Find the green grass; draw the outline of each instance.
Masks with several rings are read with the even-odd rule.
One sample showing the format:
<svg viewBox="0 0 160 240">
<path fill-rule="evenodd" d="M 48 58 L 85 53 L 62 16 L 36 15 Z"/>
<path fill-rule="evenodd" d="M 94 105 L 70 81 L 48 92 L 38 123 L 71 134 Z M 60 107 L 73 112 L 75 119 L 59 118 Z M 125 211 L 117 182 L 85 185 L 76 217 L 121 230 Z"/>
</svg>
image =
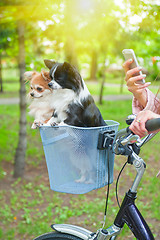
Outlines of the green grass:
<svg viewBox="0 0 160 240">
<path fill-rule="evenodd" d="M 19 97 L 19 83 L 14 83 L 8 84 L 10 83 L 5 83 L 4 86 L 4 92 L 2 93 L 0 93 L 0 98 L 6 98 Z M 127 89 L 127 88 L 124 84 L 123 86 L 122 93 L 119 85 L 113 87 L 112 85 L 106 85 L 103 90 L 103 96 L 112 95 L 121 95 L 119 94 L 128 95 L 133 95 Z M 101 86 L 100 83 L 96 82 L 87 82 L 87 86 L 90 92 L 93 96 L 99 95 L 100 94 L 100 90 Z M 156 94 L 158 90 L 159 86 L 155 86 L 155 85 L 148 88 L 152 91 L 152 92 Z M 28 93 L 28 83 L 26 87 Z"/>
<path fill-rule="evenodd" d="M 1 128 L 0 135 L 0 161 L 1 165 L 0 170 L 0 180 L 2 185 L 8 183 L 0 191 L 0 222 L 0 238 L 6 240 L 13 239 L 30 239 L 43 233 L 51 231 L 50 226 L 53 223 L 74 223 L 90 229 L 94 231 L 102 226 L 103 215 L 105 203 L 106 188 L 104 188 L 82 195 L 70 195 L 54 192 L 50 190 L 46 171 L 44 168 L 44 155 L 42 145 L 40 138 L 39 131 L 30 129 L 32 119 L 28 116 L 27 135 L 28 139 L 26 161 L 26 174 L 24 179 L 19 179 L 15 180 L 12 178 L 15 149 L 18 141 L 18 132 L 19 128 L 18 124 L 19 108 L 17 105 L 7 106 L 0 105 L 0 124 Z M 160 138 L 158 134 L 152 141 L 144 146 L 141 155 L 147 162 L 147 170 L 145 174 L 139 190 L 139 194 L 137 204 L 141 209 L 142 213 L 149 223 L 152 230 L 156 231 L 160 225 L 160 219 L 159 215 L 160 209 L 160 201 L 159 180 L 155 176 L 158 170 L 159 152 L 159 144 Z M 99 107 L 104 119 L 111 119 L 120 122 L 120 128 L 126 127 L 125 120 L 126 116 L 131 113 L 131 101 L 121 101 L 117 102 L 106 102 Z M 115 181 L 111 186 L 109 205 L 107 217 L 106 226 L 111 225 L 115 216 L 118 207 L 115 203 L 114 190 Z M 131 170 L 128 166 L 124 172 L 119 184 L 123 188 L 120 192 L 120 200 L 127 190 L 132 181 L 135 172 Z M 115 178 L 125 159 L 124 157 L 116 157 L 115 162 Z M 121 235 L 118 239 L 134 239 L 126 226 Z M 39 169 L 40 174 L 37 175 L 37 169 Z M 9 167 L 10 171 L 7 169 Z"/>
<path fill-rule="evenodd" d="M 2 69 L 2 73 L 3 87 L 3 93 L 0 93 L 0 97 L 16 97 L 18 96 L 19 86 L 19 70 L 16 68 L 12 68 L 8 69 Z"/>
<path fill-rule="evenodd" d="M 125 82 L 122 89 L 122 93 L 121 90 L 120 85 L 118 84 L 113 86 L 110 81 L 110 83 L 109 83 L 104 86 L 103 93 L 104 97 L 106 95 L 115 95 L 119 94 L 130 95 L 133 94 L 129 92 L 125 84 Z M 100 83 L 94 82 L 95 83 L 91 82 L 92 83 L 87 82 L 87 86 L 89 90 L 92 95 L 99 95 L 100 91 L 101 85 Z M 152 84 L 149 88 L 153 93 L 157 93 L 159 86 L 154 84 Z"/>
<path fill-rule="evenodd" d="M 19 70 L 15 68 L 11 69 L 3 69 L 2 73 L 3 83 L 3 93 L 0 93 L 0 98 L 18 97 L 19 93 L 19 87 L 20 89 L 19 82 Z M 126 94 L 131 94 L 127 89 L 127 88 L 124 81 L 123 80 L 124 78 L 124 74 L 120 75 L 116 77 L 115 78 L 113 74 L 110 74 L 106 75 L 106 81 L 105 79 L 106 86 L 105 86 L 103 91 L 103 95 L 110 95 L 123 94 L 128 95 Z M 92 95 L 99 95 L 101 86 L 101 81 L 103 81 L 99 78 L 96 82 L 88 81 L 86 81 L 87 87 L 88 85 L 89 90 Z M 152 81 L 152 86 L 151 84 L 150 90 L 156 93 L 159 87 L 159 83 Z M 120 85 L 122 81 L 123 81 L 123 86 L 121 90 Z M 106 84 L 117 84 L 117 86 L 108 85 Z M 28 90 L 29 84 L 30 83 L 26 84 Z M 150 81 L 149 76 L 147 80 L 148 81 Z"/>
<path fill-rule="evenodd" d="M 2 76 L 4 84 L 6 82 L 14 82 L 19 80 L 19 69 L 17 68 L 10 68 L 6 69 L 2 69 Z"/>
</svg>

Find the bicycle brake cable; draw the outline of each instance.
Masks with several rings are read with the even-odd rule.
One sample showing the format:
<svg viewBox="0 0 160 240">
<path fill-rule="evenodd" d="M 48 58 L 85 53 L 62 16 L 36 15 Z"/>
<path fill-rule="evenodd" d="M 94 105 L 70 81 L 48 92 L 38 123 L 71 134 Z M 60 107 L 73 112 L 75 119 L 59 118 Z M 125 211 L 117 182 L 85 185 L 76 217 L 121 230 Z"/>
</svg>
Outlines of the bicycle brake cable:
<svg viewBox="0 0 160 240">
<path fill-rule="evenodd" d="M 122 167 L 118 175 L 116 183 L 116 199 L 119 207 L 120 209 L 120 205 L 118 197 L 118 185 L 120 177 L 128 161 L 126 161 Z"/>
<path fill-rule="evenodd" d="M 104 218 L 102 228 L 103 229 L 105 225 L 107 212 L 108 206 L 109 195 L 110 185 L 109 183 L 110 179 L 110 171 L 109 156 L 109 150 L 107 151 L 108 155 L 107 153 L 108 157 L 107 155 L 108 165 L 107 163 L 108 171 L 108 182 L 107 187 L 106 198 L 105 209 L 104 214 Z M 120 209 L 120 206 L 118 196 L 118 185 L 121 174 L 123 171 L 128 161 L 126 161 L 122 167 L 118 175 L 116 183 L 116 199 L 119 207 Z"/>
<path fill-rule="evenodd" d="M 107 151 L 107 160 L 108 174 L 108 182 L 107 186 L 106 199 L 105 207 L 104 216 L 103 224 L 102 229 L 104 228 L 106 220 L 106 217 L 108 205 L 109 196 L 110 184 L 109 185 L 110 177 L 110 171 L 109 156 L 109 148 Z"/>
</svg>

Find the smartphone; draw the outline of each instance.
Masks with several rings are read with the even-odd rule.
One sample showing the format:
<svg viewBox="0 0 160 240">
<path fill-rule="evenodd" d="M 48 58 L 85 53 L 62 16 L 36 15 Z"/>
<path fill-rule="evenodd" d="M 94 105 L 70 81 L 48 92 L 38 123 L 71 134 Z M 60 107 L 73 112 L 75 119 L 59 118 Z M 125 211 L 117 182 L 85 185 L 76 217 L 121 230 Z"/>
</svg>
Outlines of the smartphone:
<svg viewBox="0 0 160 240">
<path fill-rule="evenodd" d="M 124 56 L 125 60 L 132 59 L 134 60 L 132 64 L 130 64 L 130 69 L 134 68 L 139 66 L 137 59 L 133 50 L 131 49 L 124 49 L 122 52 L 122 53 Z M 136 82 L 139 83 L 144 84 L 145 83 L 145 79 L 143 79 Z M 139 71 L 139 74 L 142 75 L 142 71 Z M 135 76 L 138 75 L 137 73 Z"/>
</svg>

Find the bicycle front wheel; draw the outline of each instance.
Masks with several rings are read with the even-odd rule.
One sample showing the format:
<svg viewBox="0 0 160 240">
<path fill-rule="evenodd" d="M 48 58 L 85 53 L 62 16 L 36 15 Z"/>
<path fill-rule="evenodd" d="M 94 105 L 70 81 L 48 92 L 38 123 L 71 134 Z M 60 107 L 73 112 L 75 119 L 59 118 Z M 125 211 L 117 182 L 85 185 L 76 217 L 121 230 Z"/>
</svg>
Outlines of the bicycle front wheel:
<svg viewBox="0 0 160 240">
<path fill-rule="evenodd" d="M 38 238 L 32 239 L 35 240 L 83 240 L 80 238 L 69 234 L 63 233 L 53 232 L 51 233 L 46 233 L 42 235 L 37 237 Z"/>
</svg>

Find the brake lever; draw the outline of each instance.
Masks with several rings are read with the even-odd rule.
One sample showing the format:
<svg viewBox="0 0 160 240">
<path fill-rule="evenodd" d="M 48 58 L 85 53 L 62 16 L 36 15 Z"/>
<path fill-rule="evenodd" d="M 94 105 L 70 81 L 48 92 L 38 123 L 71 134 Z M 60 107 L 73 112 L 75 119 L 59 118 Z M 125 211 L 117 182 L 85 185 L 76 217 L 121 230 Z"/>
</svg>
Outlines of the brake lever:
<svg viewBox="0 0 160 240">
<path fill-rule="evenodd" d="M 114 143 L 114 148 L 113 148 L 116 155 L 129 155 L 127 156 L 131 155 L 132 149 L 129 148 L 129 145 L 131 145 L 140 141 L 141 141 L 138 135 L 134 135 L 129 128 L 124 128 L 126 129 L 122 129 L 117 133 Z"/>
<path fill-rule="evenodd" d="M 137 135 L 133 135 L 132 133 L 130 134 L 121 141 L 121 144 L 124 146 L 128 144 L 131 144 L 136 142 L 140 142 L 141 141 L 139 136 Z"/>
</svg>

